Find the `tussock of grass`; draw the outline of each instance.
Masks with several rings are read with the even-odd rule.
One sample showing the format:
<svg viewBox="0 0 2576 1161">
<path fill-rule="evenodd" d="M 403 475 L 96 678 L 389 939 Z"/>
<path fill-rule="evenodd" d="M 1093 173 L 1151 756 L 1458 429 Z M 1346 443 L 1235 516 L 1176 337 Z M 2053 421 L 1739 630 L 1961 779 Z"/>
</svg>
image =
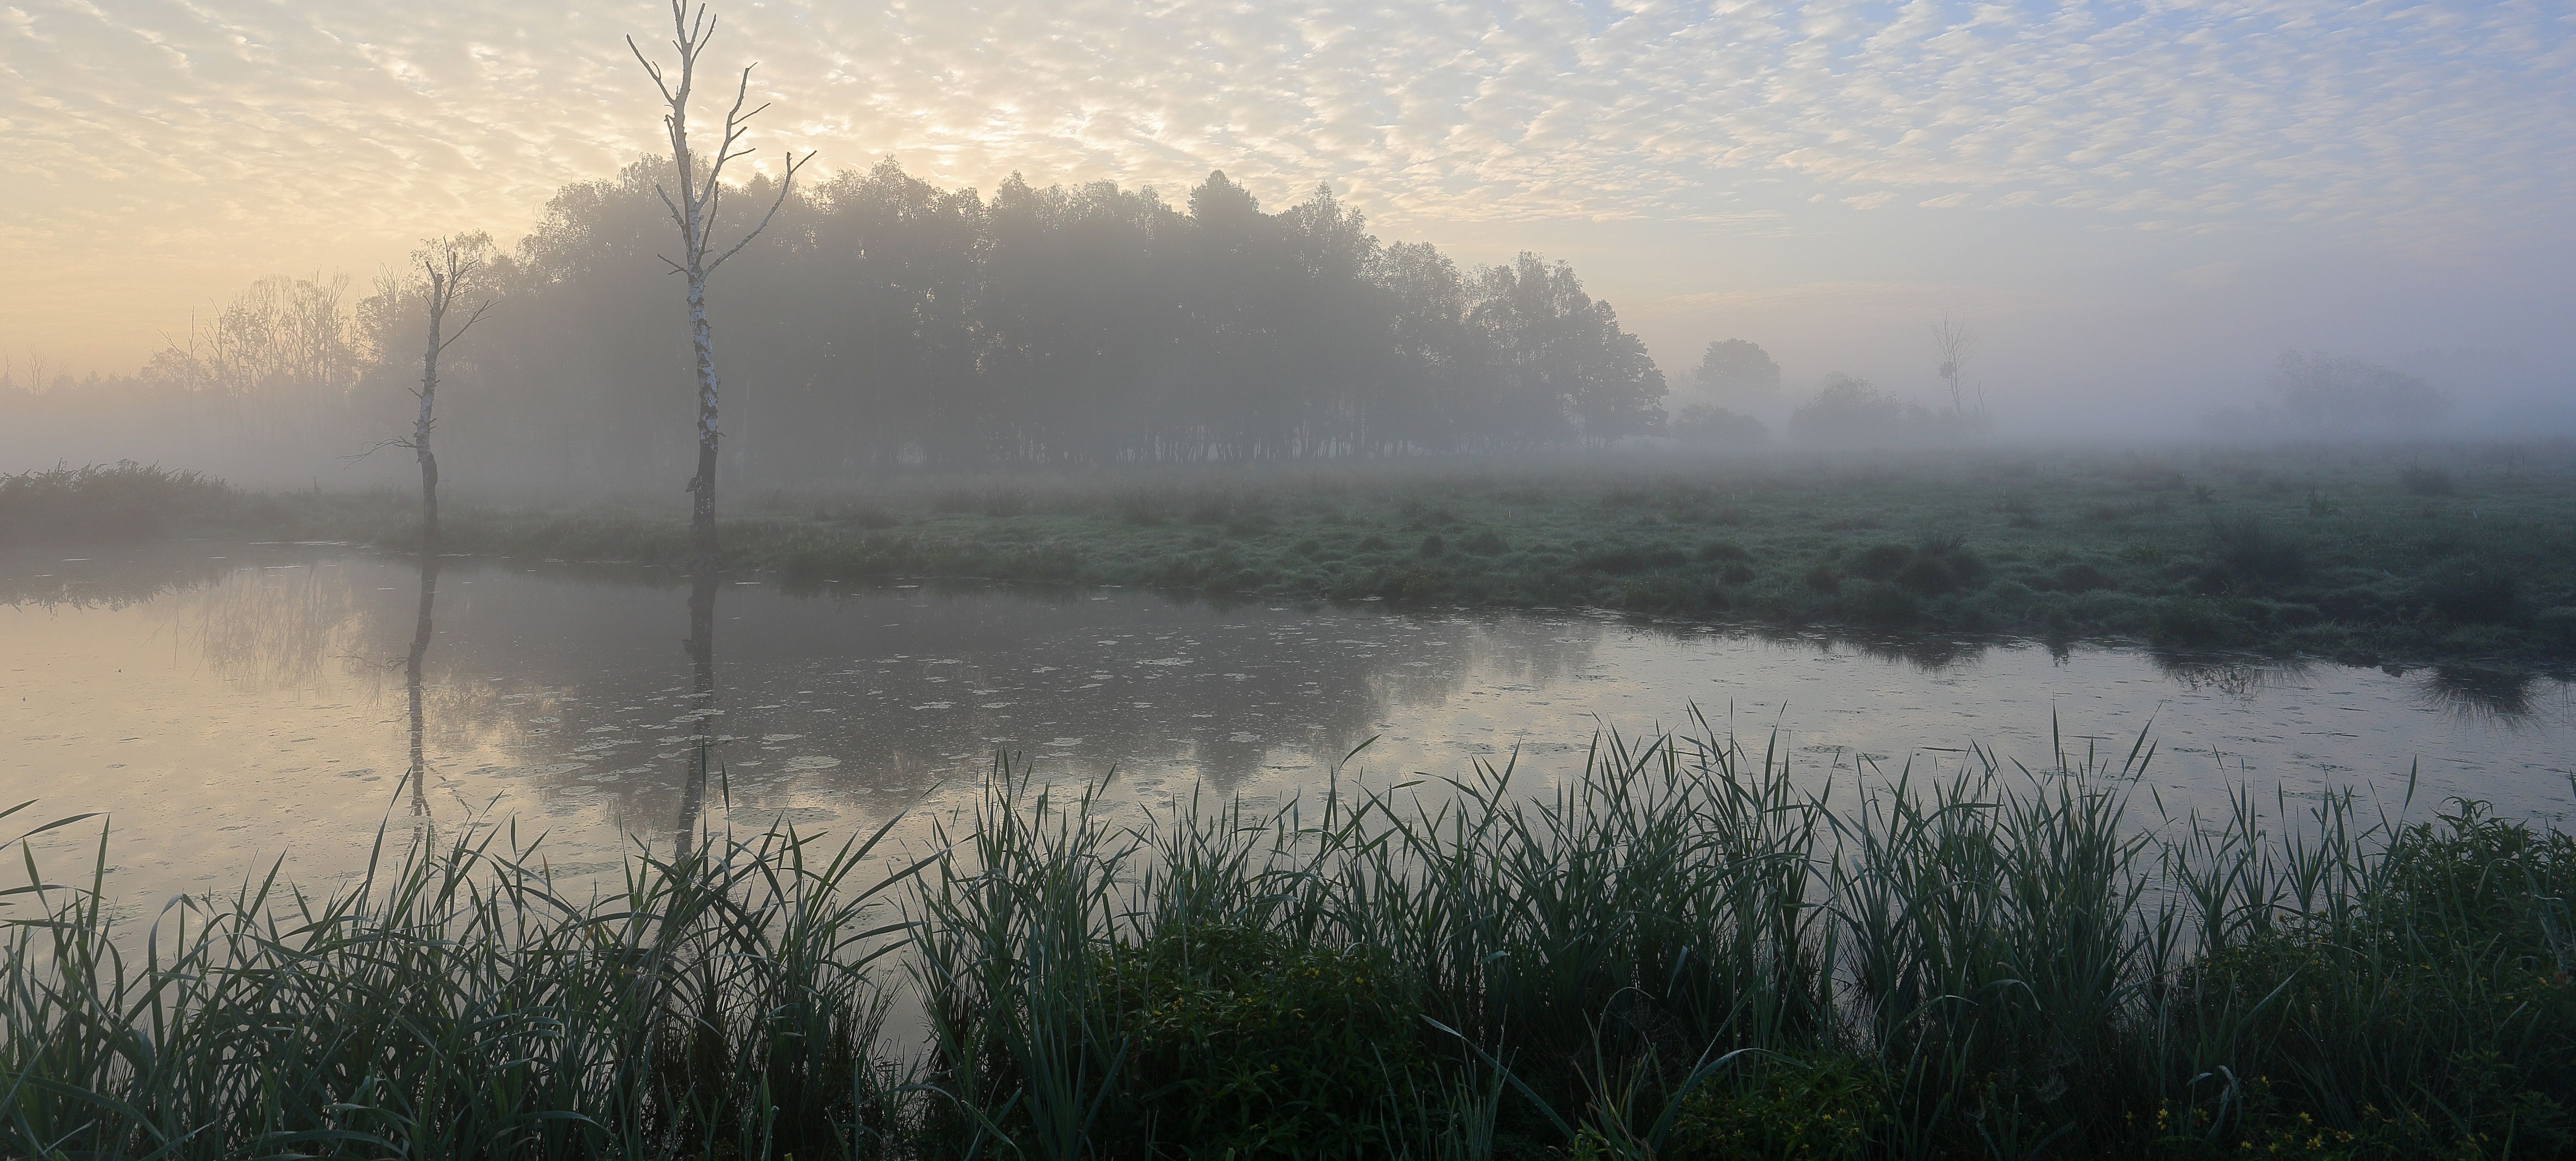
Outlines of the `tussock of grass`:
<svg viewBox="0 0 2576 1161">
<path fill-rule="evenodd" d="M 726 842 L 677 865 L 636 855 L 617 891 L 577 904 L 525 853 L 493 841 L 398 844 L 358 882 L 318 899 L 265 882 L 227 900 L 174 904 L 147 937 L 117 931 L 92 885 L 18 893 L 0 1021 L 0 1149 L 19 1156 L 455 1156 L 1618 1157 L 2245 1156 L 2554 1156 L 2576 1128 L 2576 840 L 2461 806 L 2430 823 L 2365 823 L 2350 798 L 2326 798 L 2293 826 L 2241 791 L 2229 816 L 2141 828 L 2130 789 L 2150 750 L 2032 773 L 1984 760 L 1935 780 L 1899 771 L 1823 803 L 1799 788 L 1784 759 L 1706 731 L 1633 745 L 1605 739 L 1579 774 L 1551 785 L 1484 765 L 1454 783 L 1375 790 L 1342 785 L 1271 811 L 1190 802 L 1147 814 L 1041 784 L 1006 762 L 928 862 L 897 869 L 870 850 L 777 833 Z M 923 1042 L 894 1034 L 885 1013 L 898 991 L 919 1005 Z"/>
<path fill-rule="evenodd" d="M 0 542 L 159 535 L 171 530 L 225 521 L 234 514 L 239 497 L 224 482 L 195 472 L 140 465 L 130 460 L 111 465 L 88 465 L 0 475 Z"/>
</svg>

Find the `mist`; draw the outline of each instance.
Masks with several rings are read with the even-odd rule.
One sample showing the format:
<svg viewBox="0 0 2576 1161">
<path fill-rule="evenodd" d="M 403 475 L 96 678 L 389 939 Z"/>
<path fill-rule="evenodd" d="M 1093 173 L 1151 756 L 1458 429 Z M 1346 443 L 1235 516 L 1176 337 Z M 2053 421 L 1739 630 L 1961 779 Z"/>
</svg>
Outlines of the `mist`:
<svg viewBox="0 0 2576 1161">
<path fill-rule="evenodd" d="M 2104 336 L 2058 309 L 1989 295 L 1937 310 L 1939 296 L 1901 286 L 1840 286 L 1774 300 L 1720 295 L 1705 313 L 1623 316 L 1585 269 L 1530 249 L 1485 264 L 1379 231 L 1329 180 L 1270 199 L 1214 170 L 1177 192 L 1105 182 L 1037 187 L 1013 173 L 988 193 L 921 180 L 890 160 L 795 187 L 716 292 L 729 386 L 724 471 L 754 488 L 811 485 L 891 473 L 1412 458 L 1893 448 L 2535 438 L 2576 433 L 2576 387 L 2555 335 L 2512 335 L 2513 310 L 2465 326 L 2438 314 L 2368 336 L 2298 318 L 2334 304 L 2294 303 L 2268 329 L 2242 313 L 2205 338 L 2186 334 L 2244 299 L 2236 263 L 2175 315 Z M 390 484 L 412 404 L 414 289 L 390 266 L 371 274 L 266 275 L 208 305 L 134 369 L 75 374 L 40 355 L 0 363 L 0 469 L 130 460 L 208 470 L 251 486 Z M 690 355 L 670 298 L 659 159 L 646 157 L 607 177 L 562 185 L 529 233 L 496 249 L 474 299 L 489 315 L 448 357 L 442 426 L 453 480 L 472 491 L 593 495 L 652 491 L 685 473 L 689 444 L 669 420 L 683 402 Z M 2299 387 L 2301 377 L 2382 382 L 2410 401 L 2381 408 L 2350 384 Z M 1765 369 L 1747 378 L 1715 361 L 1718 349 L 1745 351 Z M 778 185 L 756 174 L 737 199 L 765 203 Z M 2534 342 L 2503 346 L 2436 345 L 2458 334 Z M 2282 335 L 2344 339 L 2354 348 L 2301 349 Z"/>
<path fill-rule="evenodd" d="M 2479 1157 L 2576 1143 L 2576 215 L 2576 22 L 2550 4 L 1511 0 L 1408 5 L 608 0 L 599 4 L 14 0 L 0 6 L 0 700 L 14 740 L 0 762 L 0 932 L 0 1157 L 1027 1158 Z"/>
</svg>

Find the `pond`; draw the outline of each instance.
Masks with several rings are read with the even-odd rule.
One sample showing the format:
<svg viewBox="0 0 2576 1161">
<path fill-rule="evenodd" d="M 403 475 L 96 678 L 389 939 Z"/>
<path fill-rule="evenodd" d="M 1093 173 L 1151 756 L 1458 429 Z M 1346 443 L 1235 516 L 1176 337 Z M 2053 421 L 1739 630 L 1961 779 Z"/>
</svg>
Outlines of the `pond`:
<svg viewBox="0 0 2576 1161">
<path fill-rule="evenodd" d="M 227 890 L 283 854 L 287 876 L 316 882 L 359 868 L 378 828 L 508 821 L 568 871 L 604 868 L 639 842 L 667 849 L 683 814 L 847 833 L 903 810 L 927 818 L 971 804 L 997 749 L 1018 754 L 1043 779 L 1114 779 L 1117 794 L 1149 803 L 1195 792 L 1279 800 L 1343 775 L 1377 784 L 1511 763 L 1531 786 L 1579 768 L 1596 734 L 1690 727 L 1693 709 L 1758 752 L 1776 745 L 1819 787 L 1962 765 L 1973 747 L 2037 770 L 2053 766 L 2055 747 L 2124 756 L 2143 731 L 2158 748 L 2143 783 L 2158 817 L 2222 809 L 2230 787 L 2247 784 L 2286 810 L 2328 788 L 2350 788 L 2421 816 L 2454 795 L 2485 799 L 2506 814 L 2565 818 L 2576 764 L 2576 715 L 2566 683 L 2459 668 L 2398 673 L 2329 665 L 2174 659 L 2138 649 L 2017 643 L 1887 643 L 1636 622 L 1606 615 L 1216 603 L 1145 591 L 922 586 L 792 592 L 753 576 L 702 589 L 651 570 L 442 560 L 427 603 L 417 562 L 337 546 L 200 542 L 23 553 L 0 559 L 0 705 L 11 746 L 0 759 L 0 805 L 39 800 L 9 823 L 90 810 L 108 815 L 119 900 L 141 908 L 181 891 Z M 57 874 L 79 867 L 92 825 L 52 845 Z M 700 752 L 716 772 L 693 802 Z"/>
</svg>

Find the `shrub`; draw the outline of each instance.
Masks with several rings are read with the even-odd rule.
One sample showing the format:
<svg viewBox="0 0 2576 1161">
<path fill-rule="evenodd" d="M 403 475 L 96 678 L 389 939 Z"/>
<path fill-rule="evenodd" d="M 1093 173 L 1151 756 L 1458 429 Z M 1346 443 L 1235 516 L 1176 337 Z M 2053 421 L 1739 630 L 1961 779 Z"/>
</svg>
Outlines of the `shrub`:
<svg viewBox="0 0 2576 1161">
<path fill-rule="evenodd" d="M 1912 551 L 1903 545 L 1882 542 L 1857 554 L 1845 569 L 1852 575 L 1874 581 L 1886 581 L 1894 579 L 1912 557 Z"/>
<path fill-rule="evenodd" d="M 2496 624 L 2511 620 L 2518 610 L 2521 598 L 2519 579 L 2503 567 L 2491 564 L 2455 564 L 2436 571 L 2421 584 L 2419 595 L 2429 613 L 2451 624 Z"/>
<path fill-rule="evenodd" d="M 1508 551 L 1508 541 L 1497 531 L 1487 526 L 1461 539 L 1457 546 L 1460 550 L 1477 555 L 1493 555 Z"/>
<path fill-rule="evenodd" d="M 2304 544 L 2269 530 L 2257 517 L 2247 516 L 2233 519 L 2212 519 L 2207 548 L 2211 559 L 2226 568 L 2239 585 L 2250 588 L 2298 582 L 2307 575 L 2309 564 Z"/>
<path fill-rule="evenodd" d="M 1930 533 L 1922 540 L 1917 549 L 1918 556 L 1937 559 L 1957 584 L 1972 586 L 1984 579 L 1987 570 L 1984 562 L 1969 546 L 1963 533 L 1952 531 Z"/>
<path fill-rule="evenodd" d="M 1684 1100 L 1662 1156 L 1678 1161 L 1727 1161 L 1734 1158 L 1826 1161 L 1866 1156 L 1871 1130 L 1885 1114 L 1886 1077 L 1854 1060 L 1832 1057 L 1811 1061 L 1788 1061 L 1760 1070 L 1741 1082 L 1721 1076 Z"/>
<path fill-rule="evenodd" d="M 1958 578 L 1940 557 L 1924 554 L 1918 554 L 1909 559 L 1894 577 L 1895 583 L 1908 592 L 1921 596 L 1934 596 L 1958 588 Z"/>
<path fill-rule="evenodd" d="M 1370 1114 L 1389 1092 L 1401 1090 L 1419 1058 L 1419 1021 L 1390 962 L 1363 949 L 1301 945 L 1276 932 L 1220 926 L 1166 931 L 1115 954 L 1109 969 L 1132 1040 L 1120 1086 L 1152 1123 L 1156 1146 L 1191 1157 L 1362 1157 L 1382 1154 L 1389 1144 L 1385 1120 Z"/>
</svg>

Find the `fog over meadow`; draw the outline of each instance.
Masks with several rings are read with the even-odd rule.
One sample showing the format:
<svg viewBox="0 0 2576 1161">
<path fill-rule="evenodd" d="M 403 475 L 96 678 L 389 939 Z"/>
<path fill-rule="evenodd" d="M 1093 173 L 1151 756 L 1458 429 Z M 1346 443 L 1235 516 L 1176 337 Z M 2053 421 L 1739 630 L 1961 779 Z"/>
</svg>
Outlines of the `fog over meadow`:
<svg viewBox="0 0 2576 1161">
<path fill-rule="evenodd" d="M 2548 5 L 1498 4 L 1419 10 L 1288 4 L 1162 11 L 1121 3 L 918 7 L 782 3 L 728 12 L 711 59 L 720 72 L 757 61 L 734 228 L 764 205 L 784 155 L 815 154 L 778 223 L 713 288 L 725 364 L 729 469 L 841 475 L 896 464 L 954 467 L 1543 449 L 1647 438 L 1744 446 L 1904 440 L 2475 437 L 2576 432 L 2576 348 L 2563 317 L 2576 292 L 2571 26 Z M 533 485 L 663 482 L 687 456 L 688 354 L 677 280 L 664 277 L 655 98 L 621 39 L 668 23 L 660 6 L 82 5 L 37 0 L 0 9 L 0 118 L 19 145 L 4 192 L 12 274 L 0 283 L 0 468 L 136 456 L 272 482 L 356 482 L 377 469 L 344 457 L 401 432 L 417 362 L 379 280 L 429 235 L 493 238 L 492 314 L 457 349 L 442 427 L 460 479 L 503 472 Z M 1755 344 L 1772 372 L 1704 361 L 1722 341 Z M 1947 320 L 1972 340 L 1946 379 L 1934 332 Z M 1861 419 L 1796 421 L 1821 393 Z"/>
</svg>

